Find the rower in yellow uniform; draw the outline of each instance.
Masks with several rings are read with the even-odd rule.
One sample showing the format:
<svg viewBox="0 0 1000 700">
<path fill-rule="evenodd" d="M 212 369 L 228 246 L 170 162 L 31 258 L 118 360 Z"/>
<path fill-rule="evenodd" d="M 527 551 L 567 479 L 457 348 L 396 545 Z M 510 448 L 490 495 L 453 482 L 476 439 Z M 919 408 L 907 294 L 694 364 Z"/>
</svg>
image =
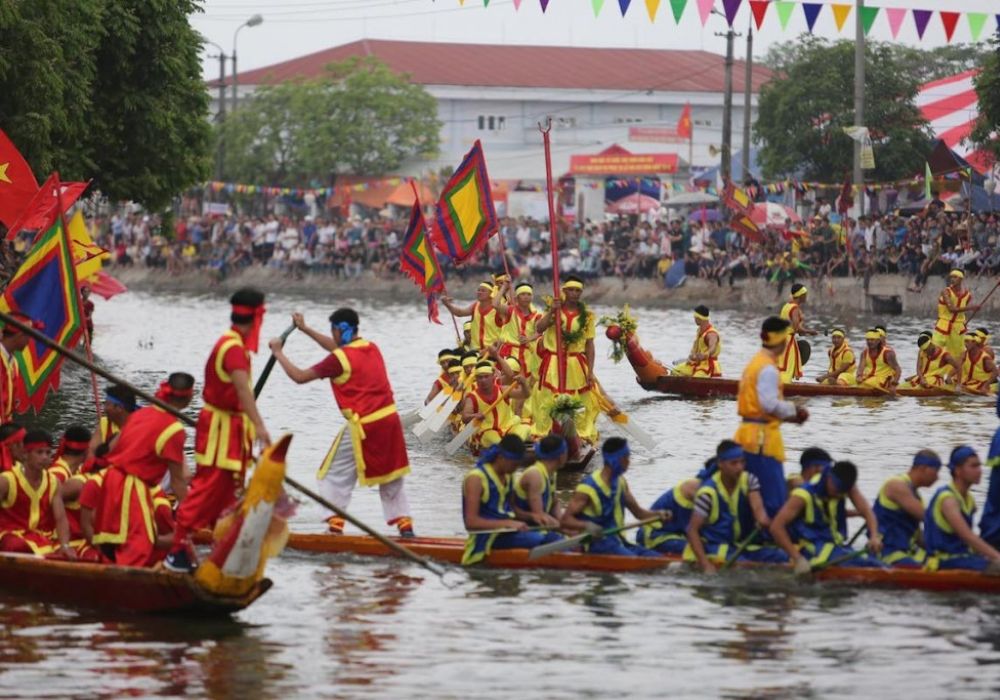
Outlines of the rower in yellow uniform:
<svg viewBox="0 0 1000 700">
<path fill-rule="evenodd" d="M 524 373 L 530 376 L 537 374 L 539 360 L 533 344 L 539 337 L 534 326 L 541 315 L 533 305 L 533 288 L 528 282 L 521 282 L 514 288 L 513 303 L 502 294 L 499 299 L 497 309 L 500 317 L 508 319 L 501 332 L 500 338 L 503 343 L 501 350 L 501 356 L 516 358 Z"/>
<path fill-rule="evenodd" d="M 857 364 L 855 353 L 848 343 L 845 331 L 841 328 L 835 328 L 830 332 L 832 345 L 828 352 L 829 363 L 827 371 L 817 377 L 816 382 L 823 384 L 849 386 L 854 384 L 855 378 L 854 372 Z"/>
<path fill-rule="evenodd" d="M 902 371 L 895 356 L 895 352 L 887 346 L 884 333 L 874 328 L 867 330 L 865 336 L 867 346 L 862 355 L 857 369 L 856 376 L 857 385 L 863 387 L 878 388 L 893 394 L 899 383 Z"/>
<path fill-rule="evenodd" d="M 677 375 L 699 378 L 722 377 L 722 372 L 719 360 L 722 345 L 721 337 L 709 319 L 710 311 L 706 306 L 700 305 L 694 309 L 694 319 L 698 329 L 697 334 L 686 362 L 673 368 L 672 372 Z"/>
<path fill-rule="evenodd" d="M 581 299 L 584 287 L 582 279 L 570 274 L 562 284 L 563 299 L 554 299 L 551 306 L 536 323 L 536 332 L 542 335 L 538 347 L 541 362 L 539 370 L 539 385 L 536 390 L 533 431 L 534 435 L 545 435 L 552 432 L 552 419 L 550 413 L 559 395 L 568 395 L 581 401 L 583 409 L 577 412 L 574 419 L 578 437 L 595 444 L 598 440 L 596 421 L 599 410 L 593 386 L 595 319 L 585 303 Z M 555 317 L 559 319 L 562 342 L 563 362 L 557 354 Z M 560 377 L 560 365 L 564 366 L 564 374 Z"/>
<path fill-rule="evenodd" d="M 991 344 L 991 337 L 987 328 L 979 328 L 974 331 L 979 337 L 984 350 L 994 361 L 995 359 L 995 351 Z"/>
<path fill-rule="evenodd" d="M 971 332 L 965 335 L 965 352 L 962 359 L 960 382 L 962 390 L 968 393 L 984 395 L 990 395 L 997 392 L 998 369 L 996 364 L 984 349 L 980 335 L 975 332 Z"/>
<path fill-rule="evenodd" d="M 790 335 L 790 321 L 770 316 L 763 322 L 761 332 L 762 348 L 751 360 L 743 371 L 738 390 L 738 411 L 741 421 L 733 439 L 745 450 L 746 470 L 760 481 L 762 498 L 768 516 L 773 517 L 783 505 L 788 495 L 783 466 L 785 455 L 780 426 L 783 421 L 803 424 L 810 414 L 805 408 L 784 400 L 776 359 L 783 354 Z"/>
<path fill-rule="evenodd" d="M 559 527 L 562 509 L 556 497 L 556 474 L 567 463 L 568 447 L 565 439 L 558 435 L 549 435 L 534 444 L 536 461 L 519 475 L 514 485 L 513 504 L 514 514 L 521 520 L 532 521 L 541 526 L 546 526 L 554 529 Z"/>
<path fill-rule="evenodd" d="M 798 345 L 798 336 L 803 335 L 814 336 L 818 332 L 806 326 L 802 308 L 808 301 L 808 289 L 801 283 L 792 284 L 790 300 L 784 304 L 780 312 L 780 318 L 789 322 L 790 326 L 790 338 L 782 354 L 778 359 L 777 366 L 783 383 L 789 383 L 802 377 L 802 361 L 800 349 Z"/>
<path fill-rule="evenodd" d="M 453 362 L 457 362 L 460 358 L 457 352 L 451 349 L 443 349 L 438 354 L 438 361 L 441 371 L 441 373 L 432 386 L 424 402 L 425 405 L 429 403 L 441 392 L 453 385 L 453 376 L 449 373 Z"/>
<path fill-rule="evenodd" d="M 479 421 L 475 434 L 471 441 L 473 450 L 480 450 L 499 443 L 501 439 L 520 424 L 519 417 L 512 411 L 511 400 L 527 398 L 530 389 L 525 378 L 519 375 L 515 376 L 506 362 L 501 359 L 497 363 L 501 373 L 511 385 L 515 381 L 518 385 L 505 393 L 496 377 L 496 369 L 490 361 L 479 362 L 475 370 L 475 385 L 466 396 L 462 414 L 463 422 Z"/>
<path fill-rule="evenodd" d="M 477 300 L 466 307 L 457 307 L 451 297 L 443 296 L 441 301 L 455 317 L 464 317 L 471 316 L 471 350 L 482 350 L 491 346 L 500 340 L 501 329 L 508 319 L 499 315 L 495 303 L 501 291 L 493 283 L 484 281 L 478 286 L 476 294 Z"/>
<path fill-rule="evenodd" d="M 934 329 L 933 342 L 946 350 L 954 357 L 960 357 L 964 349 L 963 336 L 966 331 L 966 314 L 979 308 L 971 305 L 972 297 L 971 292 L 963 288 L 964 272 L 957 269 L 950 272 L 948 279 L 948 285 L 942 290 L 937 303 L 937 321 Z"/>
<path fill-rule="evenodd" d="M 916 364 L 916 374 L 906 379 L 902 385 L 908 388 L 920 388 L 941 387 L 954 384 L 961 371 L 960 361 L 944 349 L 932 342 L 933 333 L 926 331 L 918 335 L 917 344 L 919 349 Z"/>
</svg>

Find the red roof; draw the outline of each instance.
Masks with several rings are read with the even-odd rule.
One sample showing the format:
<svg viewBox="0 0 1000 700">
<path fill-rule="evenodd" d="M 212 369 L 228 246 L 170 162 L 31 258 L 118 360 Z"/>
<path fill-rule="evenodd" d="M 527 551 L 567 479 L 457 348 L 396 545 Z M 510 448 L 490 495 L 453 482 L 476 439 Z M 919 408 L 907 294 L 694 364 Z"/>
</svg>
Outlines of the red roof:
<svg viewBox="0 0 1000 700">
<path fill-rule="evenodd" d="M 720 93 L 724 91 L 724 56 L 702 51 L 464 44 L 379 40 L 361 40 L 269 66 L 239 73 L 240 85 L 256 85 L 282 82 L 290 79 L 319 77 L 326 65 L 353 57 L 375 56 L 397 73 L 409 73 L 413 82 L 423 85 L 462 85 L 488 87 L 680 91 Z M 771 70 L 761 65 L 754 65 L 753 87 L 755 92 L 771 78 Z M 743 91 L 744 63 L 734 64 L 734 92 Z"/>
</svg>

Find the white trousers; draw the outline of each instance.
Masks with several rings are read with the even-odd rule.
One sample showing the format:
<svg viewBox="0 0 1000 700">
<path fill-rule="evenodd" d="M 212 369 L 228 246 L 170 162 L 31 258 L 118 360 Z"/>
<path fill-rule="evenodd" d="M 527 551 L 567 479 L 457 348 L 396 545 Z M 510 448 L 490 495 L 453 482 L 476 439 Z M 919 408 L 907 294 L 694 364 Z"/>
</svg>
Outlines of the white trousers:
<svg viewBox="0 0 1000 700">
<path fill-rule="evenodd" d="M 318 483 L 320 493 L 324 498 L 343 510 L 347 510 L 357 481 L 357 469 L 350 435 L 345 432 L 326 474 Z M 399 518 L 410 515 L 410 509 L 404 489 L 403 477 L 379 485 L 379 493 L 386 521 L 391 524 Z M 328 517 L 337 515 L 331 511 L 327 511 L 324 520 Z"/>
</svg>

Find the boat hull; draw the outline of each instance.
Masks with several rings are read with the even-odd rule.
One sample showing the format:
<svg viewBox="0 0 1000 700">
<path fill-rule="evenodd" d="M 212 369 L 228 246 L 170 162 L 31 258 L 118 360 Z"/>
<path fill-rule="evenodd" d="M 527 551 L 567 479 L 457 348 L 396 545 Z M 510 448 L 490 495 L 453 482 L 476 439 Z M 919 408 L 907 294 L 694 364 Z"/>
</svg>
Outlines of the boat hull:
<svg viewBox="0 0 1000 700">
<path fill-rule="evenodd" d="M 847 584 L 947 592 L 971 592 L 1000 594 L 1000 577 L 972 571 L 949 571 L 929 572 L 917 569 L 856 567 L 833 567 L 813 573 L 814 580 Z M 553 554 L 533 560 L 528 559 L 531 550 L 523 549 L 495 550 L 488 555 L 482 565 L 489 568 L 514 569 L 552 569 L 622 573 L 659 570 L 683 566 L 678 556 L 634 557 L 567 552 Z M 353 535 L 296 534 L 292 533 L 287 546 L 294 550 L 316 553 L 333 553 L 380 557 L 394 557 L 399 555 L 373 537 Z M 395 540 L 415 553 L 433 560 L 460 565 L 465 540 L 459 538 L 413 538 Z M 790 566 L 747 563 L 738 566 L 758 570 L 772 570 L 778 573 L 791 573 Z"/>
<path fill-rule="evenodd" d="M 199 586 L 192 576 L 161 570 L 89 563 L 48 560 L 29 555 L 0 553 L 0 587 L 13 593 L 49 602 L 59 602 L 85 608 L 98 608 L 140 613 L 162 613 L 212 615 L 228 615 L 247 607 L 271 587 L 271 580 L 264 579 L 244 596 L 230 598 L 212 595 Z"/>
<path fill-rule="evenodd" d="M 648 391 L 656 391 L 667 394 L 698 397 L 735 397 L 738 389 L 738 380 L 718 378 L 695 378 L 672 375 L 663 375 L 650 380 L 639 379 L 639 384 Z M 783 385 L 783 392 L 786 397 L 807 396 L 832 396 L 884 398 L 888 396 L 888 391 L 871 388 L 794 382 Z M 913 397 L 944 397 L 955 396 L 956 392 L 941 388 L 919 389 L 899 388 L 896 393 L 900 396 Z"/>
</svg>

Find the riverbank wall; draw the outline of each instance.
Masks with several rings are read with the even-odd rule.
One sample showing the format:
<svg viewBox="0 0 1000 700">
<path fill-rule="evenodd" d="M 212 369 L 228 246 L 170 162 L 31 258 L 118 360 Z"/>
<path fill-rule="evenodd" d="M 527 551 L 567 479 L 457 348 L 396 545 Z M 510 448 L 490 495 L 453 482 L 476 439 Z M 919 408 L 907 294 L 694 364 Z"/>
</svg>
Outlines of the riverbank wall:
<svg viewBox="0 0 1000 700">
<path fill-rule="evenodd" d="M 398 277 L 379 279 L 369 272 L 349 280 L 317 274 L 307 274 L 300 278 L 276 270 L 253 268 L 219 281 L 203 270 L 171 275 L 162 270 L 138 268 L 115 268 L 108 271 L 134 291 L 225 295 L 242 286 L 251 285 L 271 293 L 307 296 L 315 300 L 353 299 L 422 304 L 419 293 L 408 279 Z M 618 306 L 628 303 L 634 307 L 688 309 L 702 303 L 716 309 L 776 312 L 787 296 L 789 287 L 779 297 L 775 286 L 758 279 L 738 281 L 733 287 L 690 278 L 678 289 L 665 289 L 659 280 L 628 280 L 626 284 L 620 278 L 602 278 L 588 282 L 584 298 L 595 304 Z M 866 289 L 863 278 L 826 278 L 818 282 L 806 282 L 810 288 L 809 305 L 814 313 L 851 316 L 865 314 L 880 316 L 903 315 L 933 318 L 936 314 L 936 300 L 945 283 L 943 278 L 932 278 L 921 293 L 908 291 L 906 278 L 894 275 L 878 275 L 870 278 Z M 449 292 L 461 303 L 473 300 L 478 280 L 475 276 L 464 281 L 449 279 Z M 995 279 L 970 277 L 965 281 L 978 304 L 995 286 Z M 1000 321 L 1000 292 L 991 297 L 976 319 Z M 547 284 L 535 285 L 539 295 L 550 291 Z"/>
</svg>

